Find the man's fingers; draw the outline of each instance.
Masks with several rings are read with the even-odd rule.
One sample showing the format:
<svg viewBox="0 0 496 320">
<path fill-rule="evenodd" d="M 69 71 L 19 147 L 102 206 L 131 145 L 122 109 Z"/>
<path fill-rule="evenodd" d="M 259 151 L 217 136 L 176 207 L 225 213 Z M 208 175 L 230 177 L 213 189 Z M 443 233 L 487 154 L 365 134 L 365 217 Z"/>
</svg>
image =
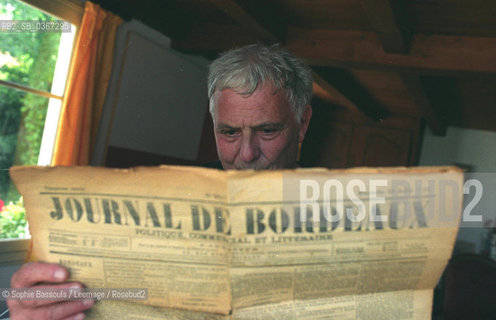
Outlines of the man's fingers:
<svg viewBox="0 0 496 320">
<path fill-rule="evenodd" d="M 68 271 L 63 267 L 57 264 L 39 263 L 29 263 L 24 265 L 12 276 L 11 283 L 11 288 L 20 288 L 29 287 L 37 283 L 42 282 L 61 282 L 65 281 L 68 277 Z"/>
<path fill-rule="evenodd" d="M 10 286 L 14 289 L 26 288 L 40 294 L 43 298 L 38 297 L 35 299 L 11 299 L 7 300 L 11 315 L 13 319 L 69 319 L 76 320 L 84 318 L 83 311 L 89 308 L 94 304 L 94 300 L 85 300 L 65 301 L 71 298 L 68 294 L 73 291 L 63 289 L 69 289 L 73 290 L 82 289 L 83 285 L 77 282 L 63 283 L 69 276 L 67 269 L 57 264 L 39 263 L 31 263 L 23 265 L 12 277 Z"/>
<path fill-rule="evenodd" d="M 94 304 L 94 300 L 81 300 L 77 301 L 70 301 L 42 307 L 36 309 L 37 319 L 63 319 L 73 315 L 75 315 L 89 308 Z"/>
<path fill-rule="evenodd" d="M 23 309 L 23 313 L 22 316 L 27 319 L 83 319 L 84 317 L 83 311 L 89 308 L 94 304 L 94 300 L 80 300 L 74 301 L 63 302 L 55 304 L 45 306 L 34 309 Z"/>
<path fill-rule="evenodd" d="M 81 312 L 81 313 L 76 314 L 69 317 L 62 319 L 65 320 L 81 320 L 85 318 L 85 314 Z"/>
</svg>

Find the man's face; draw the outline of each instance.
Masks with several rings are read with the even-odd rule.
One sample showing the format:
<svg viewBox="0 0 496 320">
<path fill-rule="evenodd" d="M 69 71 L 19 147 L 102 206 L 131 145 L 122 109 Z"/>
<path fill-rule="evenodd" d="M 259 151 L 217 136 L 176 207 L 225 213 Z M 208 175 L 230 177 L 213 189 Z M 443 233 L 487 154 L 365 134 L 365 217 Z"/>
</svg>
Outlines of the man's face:
<svg viewBox="0 0 496 320">
<path fill-rule="evenodd" d="M 311 115 L 311 107 L 307 106 L 299 125 L 282 91 L 277 91 L 270 85 L 266 84 L 249 96 L 238 94 L 229 88 L 217 93 L 217 103 L 214 118 L 214 128 L 218 154 L 224 169 L 264 169 L 295 168 L 298 149 L 298 143 L 303 141 Z"/>
</svg>

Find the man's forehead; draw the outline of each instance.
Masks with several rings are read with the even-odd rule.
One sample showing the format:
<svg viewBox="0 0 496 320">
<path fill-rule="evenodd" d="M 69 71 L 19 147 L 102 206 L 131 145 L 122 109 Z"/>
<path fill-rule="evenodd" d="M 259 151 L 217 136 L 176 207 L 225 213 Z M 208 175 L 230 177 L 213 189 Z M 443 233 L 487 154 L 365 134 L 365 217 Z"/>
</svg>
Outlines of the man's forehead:
<svg viewBox="0 0 496 320">
<path fill-rule="evenodd" d="M 216 128 L 250 128 L 254 129 L 271 126 L 272 127 L 284 127 L 291 120 L 291 114 L 287 112 L 279 112 L 276 110 L 271 110 L 267 108 L 252 108 L 248 107 L 240 110 L 242 108 L 226 109 L 224 112 L 221 107 L 216 114 L 214 121 Z"/>
<path fill-rule="evenodd" d="M 267 122 L 280 122 L 285 121 L 292 113 L 285 96 L 280 90 L 274 93 L 274 88 L 271 86 L 265 86 L 248 95 L 240 94 L 231 89 L 225 89 L 217 94 L 217 106 L 214 120 L 227 123 L 232 122 L 238 122 L 244 120 L 254 123 L 257 125 Z"/>
</svg>

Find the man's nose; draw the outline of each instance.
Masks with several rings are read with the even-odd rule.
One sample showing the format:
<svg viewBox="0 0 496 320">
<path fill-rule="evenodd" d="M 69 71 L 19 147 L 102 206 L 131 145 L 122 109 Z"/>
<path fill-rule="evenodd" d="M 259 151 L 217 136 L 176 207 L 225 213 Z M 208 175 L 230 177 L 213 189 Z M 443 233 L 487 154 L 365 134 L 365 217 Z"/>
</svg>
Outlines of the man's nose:
<svg viewBox="0 0 496 320">
<path fill-rule="evenodd" d="M 243 136 L 243 138 L 241 148 L 241 158 L 244 162 L 248 163 L 254 161 L 260 156 L 260 152 L 259 143 L 256 137 L 252 134 L 247 134 Z"/>
</svg>

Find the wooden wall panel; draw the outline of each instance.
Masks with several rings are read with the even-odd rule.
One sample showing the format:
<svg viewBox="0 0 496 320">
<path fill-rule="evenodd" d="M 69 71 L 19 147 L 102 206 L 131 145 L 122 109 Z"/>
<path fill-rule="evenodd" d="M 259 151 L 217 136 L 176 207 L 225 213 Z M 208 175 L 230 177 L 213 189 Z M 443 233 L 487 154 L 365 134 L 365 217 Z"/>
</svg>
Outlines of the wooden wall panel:
<svg viewBox="0 0 496 320">
<path fill-rule="evenodd" d="M 410 154 L 412 140 L 410 132 L 402 130 L 362 126 L 358 126 L 354 128 L 353 140 L 350 149 L 350 153 L 348 167 L 365 166 L 377 167 L 384 166 L 404 166 L 409 164 Z"/>
<path fill-rule="evenodd" d="M 325 167 L 333 169 L 362 166 L 378 167 L 389 166 L 410 166 L 417 165 L 423 126 L 421 120 L 413 120 L 407 117 L 391 117 L 382 122 L 375 123 L 359 115 L 354 115 L 348 112 L 324 110 L 321 105 L 314 108 L 314 116 L 301 150 L 301 163 L 307 167 Z"/>
</svg>

